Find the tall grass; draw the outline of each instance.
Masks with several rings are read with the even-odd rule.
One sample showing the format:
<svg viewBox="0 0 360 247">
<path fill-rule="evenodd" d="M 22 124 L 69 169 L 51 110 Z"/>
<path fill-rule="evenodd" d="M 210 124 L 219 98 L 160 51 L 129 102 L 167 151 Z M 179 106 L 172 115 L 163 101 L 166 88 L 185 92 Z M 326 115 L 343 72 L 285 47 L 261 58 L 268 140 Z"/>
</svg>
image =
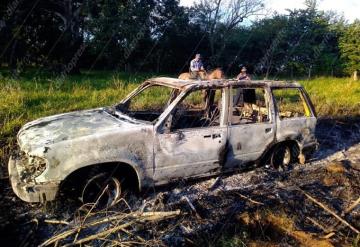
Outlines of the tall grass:
<svg viewBox="0 0 360 247">
<path fill-rule="evenodd" d="M 343 117 L 346 116 L 360 116 L 360 81 L 354 81 L 349 78 L 341 78 L 321 77 L 316 79 L 305 81 L 300 82 L 305 88 L 309 94 L 315 106 L 317 113 L 321 116 Z"/>
<path fill-rule="evenodd" d="M 134 77 L 124 73 L 114 74 L 103 72 L 94 72 L 80 76 L 70 76 L 62 82 L 55 78 L 45 76 L 39 77 L 33 77 L 30 73 L 16 80 L 6 76 L 2 76 L 0 71 L 0 164 L 4 165 L 8 157 L 6 157 L 16 140 L 16 133 L 25 123 L 38 118 L 59 113 L 110 105 L 117 103 L 131 91 L 147 78 L 152 76 L 149 74 L 141 74 Z"/>
<path fill-rule="evenodd" d="M 0 71 L 0 162 L 4 165 L 6 155 L 11 147 L 11 145 L 15 143 L 16 133 L 22 125 L 29 121 L 42 117 L 59 113 L 110 105 L 118 102 L 127 94 L 147 78 L 151 77 L 151 74 L 139 74 L 135 76 L 126 73 L 112 74 L 108 72 L 98 72 L 84 73 L 79 76 L 70 76 L 62 82 L 53 77 L 47 76 L 34 76 L 34 73 L 29 72 L 17 80 L 11 79 L 4 71 Z M 353 82 L 349 79 L 333 78 L 319 78 L 311 81 L 301 81 L 307 90 L 313 101 L 317 111 L 322 116 L 360 116 L 360 82 Z M 145 103 L 151 103 L 151 97 L 149 97 Z"/>
</svg>

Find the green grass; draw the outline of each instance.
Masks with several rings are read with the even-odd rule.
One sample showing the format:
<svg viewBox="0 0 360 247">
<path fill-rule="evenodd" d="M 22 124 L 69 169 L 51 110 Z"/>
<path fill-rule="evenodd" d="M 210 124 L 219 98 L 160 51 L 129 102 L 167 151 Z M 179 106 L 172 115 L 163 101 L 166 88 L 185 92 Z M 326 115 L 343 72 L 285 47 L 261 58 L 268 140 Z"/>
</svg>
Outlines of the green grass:
<svg viewBox="0 0 360 247">
<path fill-rule="evenodd" d="M 354 116 L 360 116 L 360 81 L 354 81 L 349 78 L 331 78 L 321 77 L 316 79 L 308 81 L 301 81 L 300 83 L 304 86 L 311 98 L 314 105 L 319 116 L 329 116 L 333 117 Z"/>
<path fill-rule="evenodd" d="M 5 73 L 0 71 L 0 164 L 5 165 L 9 151 L 15 142 L 17 132 L 25 123 L 38 118 L 59 113 L 110 105 L 117 103 L 131 91 L 147 78 L 152 77 L 152 74 L 140 74 L 133 76 L 124 73 L 116 74 L 112 74 L 108 72 L 94 72 L 77 76 L 69 76 L 63 83 L 55 78 L 45 76 L 35 77 L 30 73 L 16 80 L 9 78 Z"/>
<path fill-rule="evenodd" d="M 119 101 L 127 94 L 142 82 L 146 78 L 152 77 L 152 74 L 142 74 L 132 75 L 124 73 L 115 74 L 108 72 L 98 72 L 84 73 L 81 75 L 68 77 L 63 82 L 53 77 L 41 75 L 36 77 L 32 71 L 27 72 L 20 78 L 16 80 L 10 78 L 7 71 L 0 71 L 0 161 L 3 165 L 11 147 L 15 142 L 16 134 L 20 127 L 27 122 L 45 116 L 77 110 L 93 108 L 101 106 L 111 105 Z M 351 82 L 350 79 L 324 78 L 319 78 L 314 80 L 301 82 L 308 91 L 316 107 L 317 112 L 322 116 L 343 116 L 347 115 L 356 116 L 360 116 L 360 82 Z M 152 98 L 147 96 L 145 103 L 151 103 Z"/>
</svg>

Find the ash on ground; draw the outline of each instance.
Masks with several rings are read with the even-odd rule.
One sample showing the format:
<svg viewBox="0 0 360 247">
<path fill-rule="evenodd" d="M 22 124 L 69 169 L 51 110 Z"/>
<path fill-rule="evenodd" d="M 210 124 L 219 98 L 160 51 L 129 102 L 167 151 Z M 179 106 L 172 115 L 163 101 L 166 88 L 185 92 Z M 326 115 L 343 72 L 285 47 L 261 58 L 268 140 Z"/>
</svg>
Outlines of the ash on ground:
<svg viewBox="0 0 360 247">
<path fill-rule="evenodd" d="M 268 245 L 297 246 L 322 245 L 320 246 L 358 245 L 359 234 L 334 217 L 334 215 L 309 198 L 310 196 L 340 217 L 356 230 L 360 230 L 360 205 L 348 210 L 360 196 L 360 120 L 339 120 L 321 119 L 317 127 L 317 137 L 321 147 L 311 160 L 304 165 L 297 164 L 292 170 L 281 173 L 262 167 L 254 170 L 197 181 L 184 181 L 165 187 L 155 189 L 142 194 L 129 196 L 127 201 L 122 201 L 98 215 L 94 210 L 88 218 L 99 219 L 113 216 L 120 212 L 124 215 L 134 212 L 173 212 L 180 210 L 179 215 L 161 220 L 136 219 L 132 216 L 134 224 L 119 232 L 109 234 L 106 238 L 99 238 L 88 243 L 95 245 L 125 244 L 167 246 L 201 246 L 206 245 L 221 246 L 226 244 L 260 246 Z M 21 201 L 12 192 L 4 168 L 2 172 L 3 177 L 0 181 L 2 186 L 0 222 L 1 242 L 13 246 L 38 246 L 53 236 L 78 226 L 80 218 L 87 214 L 86 210 L 79 210 L 76 202 L 68 200 L 57 201 L 46 205 L 30 204 Z M 116 227 L 119 223 L 109 222 L 83 232 L 77 238 L 89 236 Z M 59 245 L 76 243 L 74 237 L 59 239 Z M 127 220 L 125 216 L 121 220 Z"/>
</svg>

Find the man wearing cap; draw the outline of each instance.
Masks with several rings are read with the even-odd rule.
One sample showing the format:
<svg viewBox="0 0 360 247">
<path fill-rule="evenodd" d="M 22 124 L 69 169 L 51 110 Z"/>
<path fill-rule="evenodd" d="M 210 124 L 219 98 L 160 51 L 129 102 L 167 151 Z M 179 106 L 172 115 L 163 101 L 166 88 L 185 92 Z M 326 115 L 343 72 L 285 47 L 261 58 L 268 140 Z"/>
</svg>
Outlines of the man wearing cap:
<svg viewBox="0 0 360 247">
<path fill-rule="evenodd" d="M 190 75 L 192 79 L 201 79 L 200 72 L 205 70 L 204 69 L 203 64 L 201 60 L 201 56 L 200 54 L 196 54 L 195 58 L 190 62 Z"/>
<path fill-rule="evenodd" d="M 242 67 L 241 72 L 237 75 L 236 79 L 239 80 L 250 80 L 252 79 L 248 76 L 246 67 Z"/>
</svg>

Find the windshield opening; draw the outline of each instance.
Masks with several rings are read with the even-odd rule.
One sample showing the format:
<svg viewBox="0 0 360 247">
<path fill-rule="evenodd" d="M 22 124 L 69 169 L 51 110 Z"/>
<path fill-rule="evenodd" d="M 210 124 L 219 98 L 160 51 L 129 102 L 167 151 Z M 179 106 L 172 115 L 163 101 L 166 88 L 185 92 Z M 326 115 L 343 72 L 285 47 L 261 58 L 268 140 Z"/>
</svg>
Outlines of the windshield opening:
<svg viewBox="0 0 360 247">
<path fill-rule="evenodd" d="M 158 85 L 150 85 L 145 87 L 137 94 L 130 98 L 125 102 L 117 107 L 117 110 L 119 110 L 123 113 L 135 119 L 144 121 L 153 122 L 159 118 L 159 117 L 172 101 L 178 96 L 179 90 L 174 89 L 169 87 Z"/>
</svg>

